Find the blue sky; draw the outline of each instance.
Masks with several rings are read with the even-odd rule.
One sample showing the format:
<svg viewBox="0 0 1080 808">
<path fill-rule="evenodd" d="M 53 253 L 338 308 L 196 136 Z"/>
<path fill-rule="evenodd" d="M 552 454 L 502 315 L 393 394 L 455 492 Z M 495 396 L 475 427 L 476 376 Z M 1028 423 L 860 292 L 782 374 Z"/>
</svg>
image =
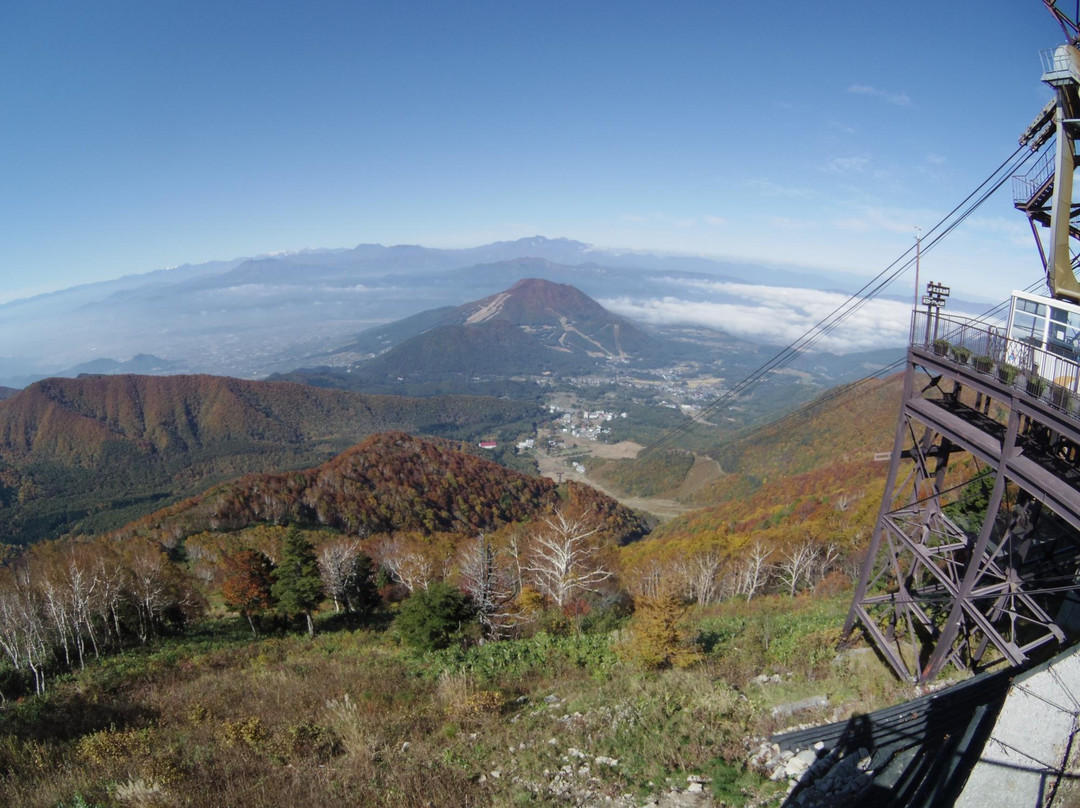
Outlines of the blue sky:
<svg viewBox="0 0 1080 808">
<path fill-rule="evenodd" d="M 916 225 L 926 230 L 1014 151 L 1017 137 L 1051 95 L 1040 82 L 1039 51 L 1059 44 L 1064 36 L 1038 0 L 879 3 L 619 2 L 145 2 L 13 0 L 0 6 L 0 147 L 4 162 L 0 212 L 0 300 L 173 265 L 310 247 L 349 247 L 365 241 L 457 247 L 538 234 L 598 244 L 876 274 L 912 243 Z M 981 299 L 997 300 L 1040 277 L 1031 235 L 1005 189 L 927 258 L 924 273 Z"/>
</svg>

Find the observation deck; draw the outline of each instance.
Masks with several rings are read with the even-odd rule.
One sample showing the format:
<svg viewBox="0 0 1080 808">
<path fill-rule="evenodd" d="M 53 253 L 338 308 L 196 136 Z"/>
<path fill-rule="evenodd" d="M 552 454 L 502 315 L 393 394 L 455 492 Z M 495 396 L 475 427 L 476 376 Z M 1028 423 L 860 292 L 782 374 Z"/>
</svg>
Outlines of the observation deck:
<svg viewBox="0 0 1080 808">
<path fill-rule="evenodd" d="M 1002 328 L 981 320 L 919 311 L 913 315 L 909 359 L 933 377 L 939 376 L 938 389 L 947 378 L 953 389 L 938 398 L 911 397 L 904 403 L 922 422 L 934 421 L 954 445 L 970 452 L 982 463 L 1001 468 L 1021 487 L 1042 499 L 1062 518 L 1080 531 L 1080 394 L 1080 361 L 1054 353 L 1026 339 L 1009 338 Z M 1020 418 L 1013 446 L 1005 445 L 1009 415 L 1014 413 Z M 975 402 L 965 402 L 959 391 L 965 389 L 975 392 Z"/>
</svg>

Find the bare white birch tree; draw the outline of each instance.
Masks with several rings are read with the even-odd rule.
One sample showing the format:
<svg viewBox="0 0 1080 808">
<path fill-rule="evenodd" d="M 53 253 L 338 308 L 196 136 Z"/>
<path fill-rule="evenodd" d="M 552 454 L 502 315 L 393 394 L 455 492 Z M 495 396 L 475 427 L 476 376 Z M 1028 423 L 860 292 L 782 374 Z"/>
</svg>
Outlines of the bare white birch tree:
<svg viewBox="0 0 1080 808">
<path fill-rule="evenodd" d="M 16 670 L 28 670 L 31 674 L 35 691 L 39 695 L 46 691 L 45 667 L 56 638 L 50 635 L 45 614 L 45 607 L 41 600 L 40 595 L 31 584 L 30 570 L 25 565 L 14 571 L 0 597 L 0 643 Z"/>
<path fill-rule="evenodd" d="M 821 580 L 833 570 L 837 565 L 840 560 L 842 554 L 839 545 L 833 541 L 819 547 L 819 551 L 816 566 L 812 573 L 815 579 L 813 583 Z"/>
<path fill-rule="evenodd" d="M 681 563 L 688 599 L 694 601 L 700 606 L 706 606 L 716 598 L 719 574 L 721 569 L 721 558 L 718 552 L 712 550 L 697 552 Z"/>
<path fill-rule="evenodd" d="M 756 541 L 745 558 L 739 563 L 738 574 L 737 594 L 745 595 L 748 602 L 767 585 L 773 571 L 773 567 L 769 560 L 773 553 L 760 541 Z"/>
<path fill-rule="evenodd" d="M 669 583 L 672 576 L 670 571 L 656 559 L 651 559 L 645 567 L 639 570 L 626 581 L 628 588 L 635 598 L 657 598 Z"/>
<path fill-rule="evenodd" d="M 596 591 L 600 583 L 612 577 L 614 573 L 605 567 L 599 556 L 596 536 L 600 529 L 595 520 L 590 520 L 587 513 L 580 517 L 570 517 L 562 509 L 556 509 L 551 516 L 544 517 L 543 524 L 534 536 L 528 560 L 524 567 L 524 571 L 541 594 L 549 598 L 560 609 L 566 606 L 574 596 L 581 592 Z"/>
<path fill-rule="evenodd" d="M 406 549 L 400 541 L 391 541 L 381 546 L 379 553 L 379 561 L 396 581 L 404 586 L 411 593 L 419 589 L 426 589 L 436 579 L 434 562 L 423 554 L 415 550 Z"/>
<path fill-rule="evenodd" d="M 515 585 L 515 574 L 512 566 L 486 535 L 482 533 L 474 539 L 464 544 L 460 553 L 459 567 L 462 590 L 471 595 L 485 638 L 496 639 L 506 635 L 516 624 L 518 615 L 511 606 L 518 591 Z"/>
<path fill-rule="evenodd" d="M 359 541 L 345 541 L 333 542 L 323 547 L 318 556 L 319 571 L 326 595 L 334 602 L 335 612 L 340 612 L 344 603 L 347 609 L 347 599 L 349 590 L 357 571 L 357 560 L 361 552 Z"/>
<path fill-rule="evenodd" d="M 816 544 L 809 538 L 789 546 L 782 551 L 781 558 L 777 565 L 777 578 L 792 598 L 796 593 L 801 582 L 811 583 L 812 575 L 818 563 L 819 551 Z"/>
</svg>

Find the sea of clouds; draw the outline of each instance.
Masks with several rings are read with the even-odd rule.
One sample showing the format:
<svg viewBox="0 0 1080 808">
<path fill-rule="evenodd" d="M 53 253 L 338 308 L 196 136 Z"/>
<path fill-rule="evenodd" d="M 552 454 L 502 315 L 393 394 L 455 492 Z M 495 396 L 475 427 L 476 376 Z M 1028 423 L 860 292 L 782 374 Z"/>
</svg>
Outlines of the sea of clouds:
<svg viewBox="0 0 1080 808">
<path fill-rule="evenodd" d="M 911 317 L 911 303 L 879 298 L 863 301 L 853 308 L 849 294 L 800 288 L 766 286 L 735 282 L 669 278 L 667 282 L 685 287 L 685 294 L 648 298 L 624 296 L 600 300 L 601 304 L 617 314 L 652 325 L 698 325 L 724 331 L 733 335 L 768 344 L 789 345 L 812 333 L 814 350 L 842 353 L 901 346 L 907 344 Z M 831 322 L 838 312 L 847 312 L 855 308 L 839 325 L 823 334 L 818 333 L 819 324 Z"/>
</svg>

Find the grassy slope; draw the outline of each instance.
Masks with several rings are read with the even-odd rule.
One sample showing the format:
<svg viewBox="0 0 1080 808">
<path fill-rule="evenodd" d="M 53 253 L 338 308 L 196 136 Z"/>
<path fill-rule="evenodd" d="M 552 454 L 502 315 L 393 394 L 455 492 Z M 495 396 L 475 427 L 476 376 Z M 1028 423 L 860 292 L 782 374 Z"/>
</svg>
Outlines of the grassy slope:
<svg viewBox="0 0 1080 808">
<path fill-rule="evenodd" d="M 851 666 L 868 664 L 863 656 L 835 662 L 832 641 L 847 600 L 828 598 L 731 603 L 691 615 L 691 631 L 700 633 L 709 651 L 702 665 L 647 675 L 619 657 L 615 635 L 547 636 L 418 656 L 396 644 L 393 634 L 365 630 L 253 640 L 231 626 L 211 623 L 199 636 L 97 662 L 56 684 L 47 696 L 0 710 L 0 804 L 39 806 L 73 805 L 76 793 L 92 805 L 117 805 L 125 792 L 160 788 L 161 805 L 204 805 L 209 793 L 220 806 L 341 805 L 455 805 L 566 804 L 556 793 L 560 785 L 601 795 L 663 793 L 665 780 L 696 772 L 713 778 L 712 792 L 734 806 L 773 787 L 741 767 L 747 737 L 776 729 L 771 706 L 822 692 L 859 710 L 903 695 L 874 661 L 857 680 Z M 781 684 L 761 686 L 749 680 L 760 672 L 784 674 Z M 557 779 L 552 774 L 567 764 L 590 771 Z M 832 719 L 832 709 L 799 718 Z M 596 762 L 597 755 L 617 759 L 617 766 Z"/>
</svg>

